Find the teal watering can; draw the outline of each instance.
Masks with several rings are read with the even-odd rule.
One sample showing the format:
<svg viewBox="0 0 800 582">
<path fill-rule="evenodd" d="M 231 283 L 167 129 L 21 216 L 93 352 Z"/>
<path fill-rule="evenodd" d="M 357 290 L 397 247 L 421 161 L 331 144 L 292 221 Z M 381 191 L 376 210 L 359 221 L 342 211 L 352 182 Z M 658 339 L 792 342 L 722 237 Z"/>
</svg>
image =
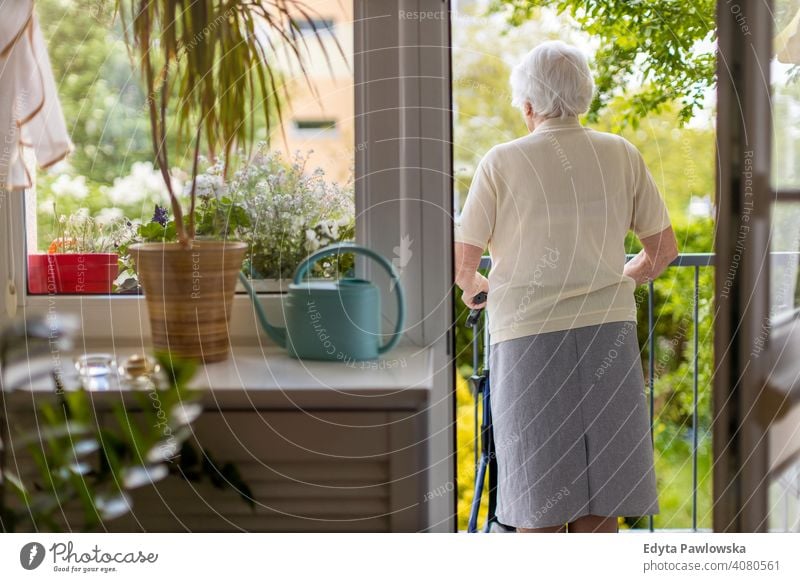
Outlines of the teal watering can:
<svg viewBox="0 0 800 582">
<path fill-rule="evenodd" d="M 275 342 L 288 350 L 290 356 L 302 359 L 352 361 L 376 359 L 395 345 L 400 337 L 405 315 L 403 289 L 394 266 L 378 253 L 353 243 L 339 243 L 323 248 L 306 258 L 297 268 L 283 303 L 287 328 L 274 327 L 267 320 L 261 304 L 244 274 L 240 274 L 240 279 L 251 298 L 262 328 Z M 369 281 L 357 278 L 344 278 L 337 280 L 314 279 L 304 280 L 307 271 L 317 261 L 328 256 L 346 252 L 365 255 L 379 263 L 392 278 L 397 302 L 397 319 L 392 336 L 384 345 L 380 345 L 381 321 L 380 290 Z"/>
</svg>

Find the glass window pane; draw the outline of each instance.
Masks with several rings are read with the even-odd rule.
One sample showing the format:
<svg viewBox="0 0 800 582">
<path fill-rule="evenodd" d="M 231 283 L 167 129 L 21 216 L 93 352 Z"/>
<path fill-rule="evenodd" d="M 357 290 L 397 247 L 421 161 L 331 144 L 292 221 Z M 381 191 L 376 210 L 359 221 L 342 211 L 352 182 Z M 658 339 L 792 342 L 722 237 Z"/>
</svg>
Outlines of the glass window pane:
<svg viewBox="0 0 800 582">
<path fill-rule="evenodd" d="M 65 162 L 37 173 L 34 186 L 27 194 L 28 230 L 29 293 L 139 293 L 139 288 L 124 249 L 141 238 L 140 227 L 172 217 L 161 173 L 154 167 L 145 93 L 139 72 L 131 67 L 119 19 L 113 18 L 113 3 L 99 3 L 94 0 L 38 0 L 37 11 L 48 46 L 62 106 L 76 150 Z M 298 13 L 295 24 L 306 41 L 305 75 L 296 63 L 279 56 L 272 64 L 280 71 L 289 98 L 279 86 L 283 120 L 272 119 L 269 136 L 264 115 L 255 117 L 256 142 L 270 144 L 254 148 L 249 161 L 236 154 L 224 189 L 221 177 L 222 161 L 202 158 L 197 190 L 201 197 L 198 211 L 212 217 L 213 203 L 227 211 L 223 195 L 245 211 L 249 225 L 238 226 L 229 236 L 247 241 L 251 247 L 243 268 L 256 279 L 255 288 L 261 291 L 279 290 L 301 260 L 317 248 L 354 237 L 354 124 L 352 3 L 335 0 L 309 0 L 304 9 L 313 19 L 313 27 Z M 191 149 L 171 141 L 173 186 L 186 197 L 191 185 Z M 320 263 L 313 274 L 320 276 L 332 275 L 336 268 L 350 268 L 347 257 L 341 264 Z M 281 54 L 279 35 L 264 25 L 263 33 L 276 43 Z M 211 235 L 216 225 L 200 235 Z"/>
<path fill-rule="evenodd" d="M 774 189 L 800 189 L 800 119 L 800 84 L 797 79 L 800 74 L 800 0 L 776 0 L 775 5 L 775 35 L 774 43 L 775 57 L 772 62 L 771 73 L 772 83 L 773 137 L 773 169 L 772 182 Z"/>
<path fill-rule="evenodd" d="M 772 186 L 776 189 L 800 189 L 800 82 L 800 0 L 776 0 L 775 5 L 775 21 L 774 56 L 771 68 L 772 83 L 773 135 Z M 787 314 L 800 306 L 798 298 L 798 261 L 800 249 L 800 202 L 775 202 L 772 212 L 770 302 L 770 310 L 773 317 Z"/>
<path fill-rule="evenodd" d="M 800 203 L 794 202 L 778 202 L 773 205 L 771 251 L 770 311 L 773 317 L 800 308 L 800 298 L 798 284 L 798 266 L 800 258 Z"/>
</svg>

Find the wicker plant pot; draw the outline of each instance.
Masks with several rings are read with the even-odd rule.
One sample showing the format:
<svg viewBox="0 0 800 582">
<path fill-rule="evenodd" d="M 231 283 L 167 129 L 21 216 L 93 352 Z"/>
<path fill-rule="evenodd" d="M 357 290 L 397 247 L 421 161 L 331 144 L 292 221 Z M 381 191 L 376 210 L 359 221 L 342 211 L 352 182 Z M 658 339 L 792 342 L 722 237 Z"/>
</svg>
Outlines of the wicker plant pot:
<svg viewBox="0 0 800 582">
<path fill-rule="evenodd" d="M 147 303 L 154 349 L 169 350 L 175 356 L 197 359 L 206 362 L 222 361 L 228 357 L 230 344 L 228 330 L 228 325 L 237 279 L 247 246 L 242 242 L 194 241 L 189 250 L 176 243 L 143 243 L 130 246 L 130 250 Z"/>
</svg>

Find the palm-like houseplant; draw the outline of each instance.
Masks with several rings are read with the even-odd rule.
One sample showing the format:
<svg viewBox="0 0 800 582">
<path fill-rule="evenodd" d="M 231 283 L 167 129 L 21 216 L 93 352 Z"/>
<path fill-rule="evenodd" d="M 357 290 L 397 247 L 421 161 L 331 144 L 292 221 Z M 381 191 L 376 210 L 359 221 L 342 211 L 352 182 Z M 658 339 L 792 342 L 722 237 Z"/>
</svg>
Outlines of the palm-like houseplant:
<svg viewBox="0 0 800 582">
<path fill-rule="evenodd" d="M 147 299 L 154 346 L 179 355 L 213 361 L 225 359 L 229 353 L 228 321 L 236 280 L 247 247 L 243 242 L 195 240 L 196 187 L 199 157 L 204 150 L 211 158 L 221 152 L 227 164 L 234 147 L 247 153 L 257 131 L 256 116 L 263 115 L 268 137 L 275 114 L 281 120 L 280 96 L 288 98 L 279 63 L 290 63 L 299 70 L 313 92 L 305 64 L 308 49 L 299 22 L 306 21 L 327 60 L 326 46 L 314 23 L 316 15 L 299 0 L 273 0 L 266 2 L 235 0 L 118 0 L 126 37 L 144 77 L 155 159 L 169 192 L 178 242 L 136 244 L 130 249 Z M 169 122 L 174 123 L 178 144 L 188 144 L 192 151 L 192 179 L 187 213 L 172 186 L 167 136 Z"/>
</svg>

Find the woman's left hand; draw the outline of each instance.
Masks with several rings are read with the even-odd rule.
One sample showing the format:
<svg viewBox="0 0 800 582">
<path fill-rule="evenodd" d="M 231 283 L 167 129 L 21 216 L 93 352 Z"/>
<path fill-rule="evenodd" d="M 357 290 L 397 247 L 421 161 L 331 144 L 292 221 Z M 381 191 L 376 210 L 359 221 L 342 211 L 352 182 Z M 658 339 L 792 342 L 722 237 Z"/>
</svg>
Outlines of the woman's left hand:
<svg viewBox="0 0 800 582">
<path fill-rule="evenodd" d="M 472 278 L 467 281 L 462 287 L 462 301 L 471 309 L 481 309 L 485 307 L 486 301 L 479 303 L 473 303 L 472 299 L 482 291 L 488 294 L 489 288 L 489 284 L 488 279 L 478 272 L 475 272 Z"/>
</svg>

